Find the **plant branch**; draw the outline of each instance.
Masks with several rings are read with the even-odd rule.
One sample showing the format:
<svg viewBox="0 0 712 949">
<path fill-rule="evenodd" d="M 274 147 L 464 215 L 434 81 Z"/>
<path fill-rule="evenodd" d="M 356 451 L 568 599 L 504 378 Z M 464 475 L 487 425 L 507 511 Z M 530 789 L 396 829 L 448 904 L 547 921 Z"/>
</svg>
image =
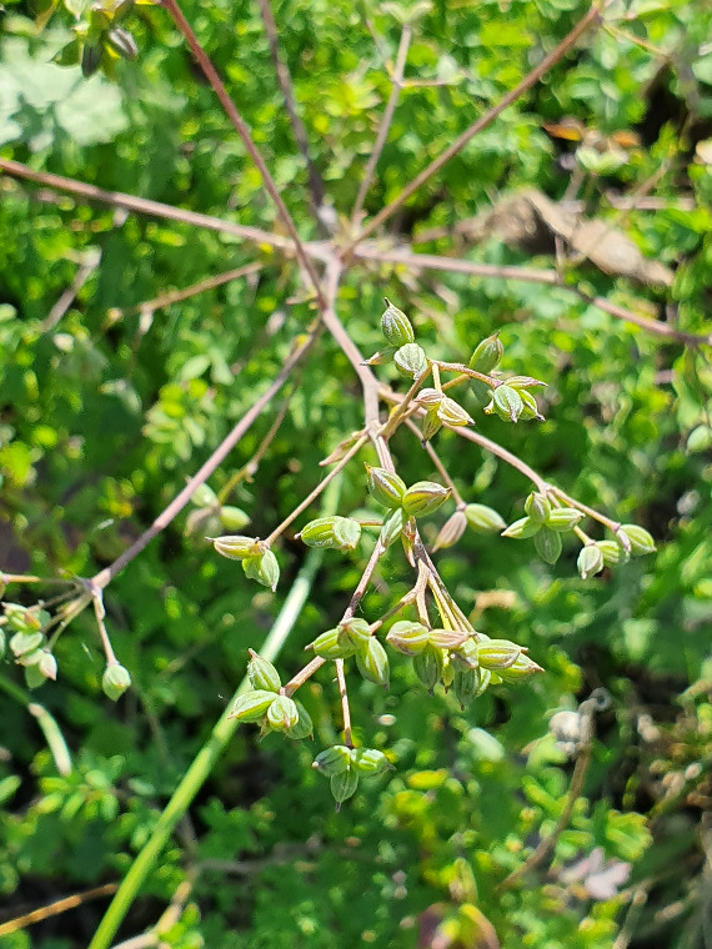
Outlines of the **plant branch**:
<svg viewBox="0 0 712 949">
<path fill-rule="evenodd" d="M 157 821 L 148 840 L 133 862 L 90 942 L 88 949 L 107 949 L 178 822 L 186 812 L 208 777 L 239 724 L 239 720 L 231 717 L 231 708 L 237 698 L 251 687 L 246 675 L 204 744 L 187 770 Z M 306 601 L 323 558 L 323 550 L 311 550 L 298 574 L 270 631 L 258 652 L 270 662 L 276 659 L 295 624 Z M 337 506 L 338 481 L 325 498 L 324 513 L 331 513 Z"/>
<path fill-rule="evenodd" d="M 353 741 L 351 719 L 350 708 L 344 667 L 345 665 L 344 659 L 336 659 L 335 662 L 337 681 L 342 711 L 344 743 L 348 748 L 353 748 Z"/>
<path fill-rule="evenodd" d="M 31 925 L 73 909 L 92 899 L 99 898 L 113 894 L 119 886 L 115 883 L 108 883 L 97 887 L 56 900 L 39 908 L 16 917 L 0 924 L 0 937 L 22 930 Z"/>
<path fill-rule="evenodd" d="M 90 581 L 94 587 L 101 590 L 157 536 L 161 531 L 165 529 L 187 504 L 195 492 L 214 472 L 224 460 L 287 380 L 295 367 L 311 348 L 320 333 L 320 328 L 317 324 L 311 331 L 307 338 L 298 345 L 287 359 L 281 371 L 268 388 L 255 402 L 181 491 L 158 516 L 146 531 L 110 565 L 99 572 Z"/>
<path fill-rule="evenodd" d="M 593 3 L 588 11 L 563 40 L 535 67 L 524 78 L 521 82 L 467 129 L 443 152 L 419 174 L 386 206 L 365 226 L 351 244 L 343 251 L 344 257 L 357 244 L 386 221 L 427 181 L 470 142 L 473 137 L 486 128 L 510 105 L 536 84 L 542 77 L 572 49 L 580 37 L 595 23 L 599 23 L 601 19 L 601 9 L 597 3 Z"/>
<path fill-rule="evenodd" d="M 285 61 L 280 54 L 278 32 L 269 0 L 258 0 L 259 7 L 270 49 L 270 54 L 292 128 L 298 147 L 306 162 L 309 186 L 314 211 L 318 221 L 319 209 L 324 201 L 325 194 L 324 183 L 318 170 L 311 159 L 306 130 L 298 112 L 289 69 Z"/>
<path fill-rule="evenodd" d="M 217 96 L 224 110 L 242 141 L 246 150 L 260 173 L 265 188 L 276 207 L 278 213 L 292 240 L 296 254 L 315 292 L 319 308 L 323 309 L 325 305 L 319 279 L 312 262 L 303 245 L 293 220 L 280 194 L 276 184 L 259 150 L 253 140 L 248 126 L 229 95 L 211 59 L 201 45 L 176 0 L 162 0 L 162 4 L 172 17 Z"/>
<path fill-rule="evenodd" d="M 712 334 L 702 335 L 687 333 L 669 325 L 641 315 L 630 309 L 614 303 L 601 296 L 588 294 L 577 286 L 562 282 L 556 270 L 540 269 L 515 266 L 482 264 L 445 256 L 429 254 L 417 254 L 402 250 L 388 250 L 366 245 L 355 249 L 352 254 L 355 259 L 397 263 L 416 269 L 429 269 L 477 276 L 536 283 L 556 287 L 575 295 L 583 301 L 617 318 L 636 325 L 647 331 L 674 341 L 695 345 L 712 345 Z"/>
<path fill-rule="evenodd" d="M 402 29 L 394 70 L 391 78 L 392 86 L 391 92 L 383 114 L 374 145 L 365 170 L 351 217 L 353 226 L 358 226 L 365 198 L 372 183 L 376 167 L 387 138 L 390 129 L 402 86 L 404 72 L 408 51 L 412 36 L 412 29 L 409 24 L 405 24 Z"/>
</svg>

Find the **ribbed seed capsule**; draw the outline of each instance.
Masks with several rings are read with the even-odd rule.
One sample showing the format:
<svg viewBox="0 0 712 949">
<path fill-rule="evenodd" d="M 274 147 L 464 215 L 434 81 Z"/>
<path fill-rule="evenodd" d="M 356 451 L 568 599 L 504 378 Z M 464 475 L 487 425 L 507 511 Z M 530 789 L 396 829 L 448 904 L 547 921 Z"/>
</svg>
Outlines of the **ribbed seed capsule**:
<svg viewBox="0 0 712 949">
<path fill-rule="evenodd" d="M 344 633 L 347 639 L 352 643 L 355 648 L 360 648 L 369 642 L 372 633 L 370 625 L 365 619 L 358 617 L 346 620 L 338 626 Z"/>
<path fill-rule="evenodd" d="M 402 508 L 398 508 L 389 515 L 384 522 L 380 534 L 380 541 L 383 547 L 387 548 L 393 544 L 401 535 L 408 518 L 405 512 Z"/>
<path fill-rule="evenodd" d="M 522 651 L 522 647 L 510 641 L 501 639 L 484 640 L 477 644 L 479 665 L 486 669 L 498 671 L 512 666 Z"/>
<path fill-rule="evenodd" d="M 525 654 L 521 653 L 512 665 L 504 669 L 497 670 L 498 675 L 506 682 L 515 682 L 527 677 L 537 672 L 543 672 L 542 668 Z"/>
<path fill-rule="evenodd" d="M 36 650 L 44 640 L 44 635 L 40 632 L 32 632 L 28 633 L 22 632 L 18 632 L 11 637 L 9 645 L 12 652 L 17 659 Z"/>
<path fill-rule="evenodd" d="M 655 543 L 651 534 L 644 528 L 635 524 L 624 524 L 622 528 L 630 542 L 631 555 L 636 556 L 645 555 L 656 551 Z"/>
<path fill-rule="evenodd" d="M 503 354 L 503 346 L 498 336 L 497 332 L 481 341 L 474 350 L 469 363 L 469 367 L 474 370 L 487 374 L 499 364 Z"/>
<path fill-rule="evenodd" d="M 361 535 L 361 525 L 355 520 L 338 516 L 329 516 L 311 520 L 300 532 L 299 536 L 303 543 L 312 548 L 351 550 L 357 546 Z"/>
<path fill-rule="evenodd" d="M 277 695 L 267 710 L 266 719 L 268 726 L 275 731 L 286 732 L 298 725 L 299 715 L 295 701 L 286 695 Z"/>
<path fill-rule="evenodd" d="M 366 465 L 368 490 L 377 502 L 389 508 L 399 507 L 406 489 L 405 483 L 398 475 L 383 468 Z"/>
<path fill-rule="evenodd" d="M 276 555 L 269 549 L 261 553 L 254 556 L 243 559 L 242 564 L 243 570 L 246 576 L 275 591 L 280 575 L 280 570 Z"/>
<path fill-rule="evenodd" d="M 434 687 L 439 680 L 443 669 L 444 661 L 442 651 L 429 644 L 425 650 L 413 658 L 413 667 L 419 679 L 428 690 L 432 691 Z"/>
<path fill-rule="evenodd" d="M 110 662 L 106 667 L 102 679 L 102 689 L 104 693 L 110 700 L 115 701 L 131 686 L 131 678 L 127 669 L 117 662 Z"/>
<path fill-rule="evenodd" d="M 386 637 L 386 642 L 393 648 L 407 656 L 415 656 L 424 651 L 429 642 L 429 630 L 420 623 L 408 621 L 399 621 L 393 624 Z"/>
<path fill-rule="evenodd" d="M 442 423 L 455 427 L 466 426 L 473 423 L 473 419 L 459 403 L 450 397 L 443 395 L 438 406 L 437 411 L 438 417 Z"/>
<path fill-rule="evenodd" d="M 542 525 L 533 520 L 530 516 L 518 519 L 501 532 L 501 536 L 516 539 L 523 539 L 536 535 L 541 529 Z"/>
<path fill-rule="evenodd" d="M 552 531 L 561 532 L 569 531 L 581 521 L 584 517 L 583 513 L 574 508 L 566 507 L 552 509 L 545 522 L 547 527 Z"/>
<path fill-rule="evenodd" d="M 229 559 L 242 560 L 247 557 L 254 556 L 260 552 L 259 543 L 256 538 L 238 535 L 227 535 L 211 539 L 215 550 L 221 555 Z"/>
<path fill-rule="evenodd" d="M 439 533 L 433 546 L 434 552 L 440 549 L 446 549 L 452 546 L 458 542 L 467 527 L 467 519 L 464 510 L 456 510 L 444 524 Z"/>
<path fill-rule="evenodd" d="M 507 385 L 500 385 L 494 390 L 492 398 L 494 410 L 501 418 L 516 423 L 523 411 L 523 401 L 518 391 Z"/>
<path fill-rule="evenodd" d="M 353 760 L 355 770 L 366 776 L 374 776 L 379 774 L 390 768 L 390 764 L 385 754 L 377 749 L 365 748 L 356 749 Z"/>
<path fill-rule="evenodd" d="M 376 684 L 387 687 L 389 683 L 389 666 L 388 655 L 379 640 L 375 637 L 371 637 L 365 646 L 356 651 L 356 664 L 363 678 Z"/>
<path fill-rule="evenodd" d="M 330 777 L 347 771 L 351 765 L 353 757 L 353 750 L 344 745 L 336 745 L 328 748 L 321 752 L 315 759 L 312 764 L 312 768 L 319 771 L 325 775 Z"/>
<path fill-rule="evenodd" d="M 553 531 L 546 525 L 534 536 L 534 543 L 538 553 L 544 561 L 550 564 L 554 564 L 558 559 L 562 551 L 562 544 L 561 533 Z"/>
<path fill-rule="evenodd" d="M 355 652 L 355 647 L 346 630 L 342 627 L 336 627 L 326 631 L 316 638 L 307 648 L 311 648 L 315 654 L 329 660 L 334 660 L 351 656 Z"/>
<path fill-rule="evenodd" d="M 429 636 L 429 641 L 432 646 L 436 648 L 448 651 L 460 648 L 471 635 L 471 632 L 460 630 L 451 630 L 440 628 L 430 629 Z"/>
<path fill-rule="evenodd" d="M 402 374 L 415 379 L 422 375 L 428 368 L 428 361 L 424 350 L 417 343 L 407 343 L 396 351 L 393 358 L 396 366 Z"/>
<path fill-rule="evenodd" d="M 475 379 L 470 379 L 470 388 L 478 404 L 482 409 L 489 405 L 492 399 L 492 387 L 481 380 Z"/>
<path fill-rule="evenodd" d="M 577 568 L 582 578 L 585 579 L 598 573 L 604 568 L 604 561 L 603 554 L 597 544 L 593 543 L 584 546 L 579 553 L 577 560 Z"/>
<path fill-rule="evenodd" d="M 534 523 L 545 523 L 551 512 L 551 505 L 546 496 L 538 492 L 531 492 L 527 498 L 524 505 L 526 513 Z"/>
<path fill-rule="evenodd" d="M 229 505 L 220 507 L 219 518 L 222 527 L 228 530 L 239 530 L 245 527 L 250 520 L 249 516 L 245 511 L 238 507 Z"/>
<path fill-rule="evenodd" d="M 544 417 L 539 410 L 536 400 L 532 393 L 526 390 L 518 390 L 523 406 L 520 418 L 524 420 L 536 419 L 543 421 Z"/>
<path fill-rule="evenodd" d="M 603 559 L 604 565 L 609 567 L 617 565 L 621 560 L 623 553 L 622 549 L 617 542 L 609 540 L 602 540 L 595 543 L 601 552 Z"/>
<path fill-rule="evenodd" d="M 450 496 L 451 490 L 437 483 L 429 481 L 419 481 L 408 487 L 403 496 L 402 502 L 403 508 L 408 516 L 426 516 L 435 512 Z"/>
<path fill-rule="evenodd" d="M 406 344 L 414 342 L 415 336 L 412 324 L 404 312 L 393 305 L 386 297 L 385 300 L 387 307 L 381 318 L 381 329 L 388 343 L 399 348 Z"/>
<path fill-rule="evenodd" d="M 295 700 L 298 714 L 298 720 L 296 724 L 289 729 L 286 733 L 289 738 L 293 740 L 299 740 L 313 737 L 313 724 L 310 716 L 303 705 L 299 701 Z"/>
<path fill-rule="evenodd" d="M 489 533 L 502 531 L 506 527 L 506 523 L 499 513 L 490 507 L 479 504 L 474 503 L 466 505 L 464 513 L 467 523 L 469 527 L 478 533 Z"/>
<path fill-rule="evenodd" d="M 442 422 L 439 416 L 436 408 L 430 408 L 426 413 L 423 420 L 422 431 L 423 440 L 427 442 L 439 431 L 442 426 Z"/>
<path fill-rule="evenodd" d="M 254 650 L 249 650 L 250 660 L 248 664 L 247 671 L 250 682 L 254 689 L 271 691 L 277 693 L 281 687 L 281 679 L 276 669 L 272 663 L 260 656 Z"/>
<path fill-rule="evenodd" d="M 466 666 L 460 663 L 456 663 L 454 669 L 453 690 L 458 701 L 463 710 L 477 696 L 481 681 L 481 673 L 479 669 Z"/>
<path fill-rule="evenodd" d="M 337 809 L 342 803 L 353 795 L 357 789 L 359 780 L 359 775 L 355 770 L 350 769 L 335 775 L 330 778 L 330 786 L 331 792 L 337 804 Z"/>
<path fill-rule="evenodd" d="M 230 711 L 229 718 L 236 718 L 241 721 L 250 722 L 260 721 L 266 714 L 269 707 L 275 699 L 275 693 L 270 690 L 257 689 L 248 691 L 237 697 Z"/>
<path fill-rule="evenodd" d="M 129 60 L 135 60 L 137 56 L 138 52 L 137 46 L 134 38 L 128 30 L 120 27 L 116 27 L 109 30 L 106 35 L 106 39 L 111 48 L 121 56 Z"/>
</svg>

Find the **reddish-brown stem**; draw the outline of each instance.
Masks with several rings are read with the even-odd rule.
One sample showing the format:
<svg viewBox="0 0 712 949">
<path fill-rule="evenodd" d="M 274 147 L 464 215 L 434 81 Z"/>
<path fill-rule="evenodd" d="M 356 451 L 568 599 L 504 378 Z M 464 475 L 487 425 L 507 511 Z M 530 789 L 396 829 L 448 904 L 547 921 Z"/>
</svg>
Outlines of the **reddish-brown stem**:
<svg viewBox="0 0 712 949">
<path fill-rule="evenodd" d="M 412 27 L 406 23 L 402 29 L 395 65 L 392 77 L 392 89 L 379 127 L 374 145 L 365 170 L 351 217 L 354 226 L 358 225 L 365 198 L 372 183 L 376 167 L 387 138 L 392 122 L 395 110 L 400 94 L 407 55 L 412 35 Z"/>
<path fill-rule="evenodd" d="M 344 254 L 348 254 L 354 246 L 374 231 L 386 221 L 427 181 L 470 142 L 473 137 L 488 126 L 510 105 L 526 92 L 571 50 L 583 33 L 595 22 L 600 22 L 600 10 L 598 4 L 592 4 L 589 10 L 564 39 L 513 89 L 508 93 L 494 106 L 478 119 L 418 175 L 386 206 L 365 226 L 350 246 L 344 250 Z"/>
<path fill-rule="evenodd" d="M 199 42 L 190 24 L 184 15 L 176 0 L 162 0 L 162 4 L 172 17 L 217 96 L 225 112 L 241 139 L 247 152 L 259 171 L 266 189 L 275 205 L 279 215 L 293 242 L 296 254 L 314 290 L 320 309 L 325 306 L 319 279 L 311 259 L 306 252 L 291 216 L 279 193 L 277 186 L 259 150 L 253 140 L 249 128 L 228 93 L 210 58 Z"/>
<path fill-rule="evenodd" d="M 36 171 L 19 162 L 0 158 L 0 169 L 11 176 L 71 194 L 88 201 L 95 201 L 115 207 L 121 207 L 133 213 L 143 214 L 237 236 L 256 244 L 263 244 L 283 250 L 294 250 L 292 239 L 253 227 L 242 225 L 204 214 L 183 209 L 163 203 L 120 192 L 110 191 L 70 178 L 46 172 Z M 311 255 L 318 256 L 318 251 Z"/>
<path fill-rule="evenodd" d="M 309 146 L 305 127 L 298 112 L 289 69 L 280 52 L 278 32 L 269 0 L 257 0 L 268 40 L 272 62 L 297 144 L 306 162 L 309 185 L 314 211 L 317 215 L 324 200 L 325 191 L 322 179 L 310 156 Z"/>
<path fill-rule="evenodd" d="M 102 599 L 101 590 L 92 589 L 92 600 L 100 638 L 105 655 L 107 666 L 118 663 L 104 623 L 105 611 Z"/>
<path fill-rule="evenodd" d="M 481 264 L 450 257 L 430 254 L 419 254 L 398 250 L 382 250 L 366 246 L 354 249 L 353 255 L 356 259 L 398 263 L 415 269 L 429 269 L 457 273 L 462 273 L 485 278 L 489 277 L 542 284 L 556 287 L 573 294 L 585 302 L 617 318 L 636 325 L 647 331 L 671 340 L 693 345 L 712 345 L 712 334 L 702 335 L 687 333 L 676 328 L 639 314 L 627 308 L 611 302 L 600 296 L 591 296 L 577 286 L 563 283 L 555 270 L 550 270 L 513 266 Z"/>
<path fill-rule="evenodd" d="M 344 743 L 348 748 L 353 748 L 353 742 L 350 709 L 345 674 L 344 663 L 344 659 L 337 659 L 335 662 L 337 681 L 342 711 Z"/>
<path fill-rule="evenodd" d="M 268 388 L 256 401 L 181 491 L 170 503 L 147 530 L 110 565 L 102 570 L 93 577 L 91 582 L 95 588 L 102 589 L 162 531 L 166 528 L 187 504 L 195 492 L 215 471 L 288 379 L 295 367 L 311 348 L 320 332 L 320 327 L 314 327 L 306 339 L 298 345 L 287 359 L 281 371 Z"/>
<path fill-rule="evenodd" d="M 180 290 L 169 291 L 151 300 L 142 302 L 124 310 L 117 308 L 110 312 L 108 322 L 112 325 L 124 316 L 146 312 L 153 312 L 157 310 L 185 300 L 191 297 L 257 272 L 263 269 L 263 263 L 256 261 L 202 280 Z"/>
</svg>

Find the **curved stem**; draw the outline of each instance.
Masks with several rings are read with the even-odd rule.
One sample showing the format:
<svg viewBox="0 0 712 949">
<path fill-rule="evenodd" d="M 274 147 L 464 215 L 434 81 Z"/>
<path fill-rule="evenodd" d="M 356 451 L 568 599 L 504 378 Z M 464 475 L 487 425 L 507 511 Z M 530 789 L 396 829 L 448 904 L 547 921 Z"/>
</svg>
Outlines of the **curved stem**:
<svg viewBox="0 0 712 949">
<path fill-rule="evenodd" d="M 11 680 L 0 674 L 0 689 L 20 704 L 24 706 L 36 720 L 44 735 L 55 762 L 58 772 L 65 776 L 71 773 L 72 766 L 70 753 L 57 721 L 45 707 L 34 701 L 31 695 Z"/>
</svg>

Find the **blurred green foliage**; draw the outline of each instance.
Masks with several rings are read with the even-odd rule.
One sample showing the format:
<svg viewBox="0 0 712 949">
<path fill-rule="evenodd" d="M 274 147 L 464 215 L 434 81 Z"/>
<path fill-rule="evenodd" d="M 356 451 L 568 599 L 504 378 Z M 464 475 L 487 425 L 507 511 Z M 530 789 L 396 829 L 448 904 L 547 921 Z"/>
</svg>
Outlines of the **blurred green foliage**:
<svg viewBox="0 0 712 949">
<path fill-rule="evenodd" d="M 360 786 L 356 797 L 335 814 L 327 783 L 309 767 L 318 750 L 337 741 L 338 694 L 326 673 L 299 692 L 315 723 L 316 742 L 290 743 L 241 728 L 135 904 L 122 936 L 155 924 L 182 881 L 195 879 L 189 901 L 161 938 L 171 947 L 485 946 L 488 919 L 504 947 L 605 949 L 648 946 L 694 949 L 705 945 L 712 733 L 712 483 L 709 350 L 668 343 L 550 286 L 447 274 L 414 276 L 400 265 L 362 262 L 348 270 L 338 294 L 339 316 L 364 353 L 376 351 L 383 295 L 405 308 L 431 355 L 467 361 L 476 341 L 500 329 L 506 369 L 545 379 L 544 424 L 512 426 L 477 413 L 478 431 L 500 442 L 578 500 L 652 531 L 659 552 L 583 581 L 572 544 L 553 568 L 536 559 L 532 545 L 466 532 L 458 545 L 435 555 L 443 577 L 479 630 L 526 645 L 547 673 L 520 687 L 498 686 L 462 713 L 451 695 L 428 697 L 405 660 L 394 657 L 391 691 L 366 683 L 353 687 L 352 710 L 358 742 L 389 752 L 397 770 Z M 0 569 L 88 576 L 114 559 L 157 515 L 275 376 L 311 314 L 290 261 L 231 236 L 132 215 L 0 177 Z M 244 672 L 247 646 L 258 647 L 306 553 L 289 538 L 278 549 L 283 575 L 276 595 L 246 582 L 238 565 L 217 558 L 184 513 L 107 588 L 106 607 L 112 642 L 135 685 L 116 706 L 100 693 L 104 661 L 91 617 L 83 613 L 57 641 L 58 679 L 36 693 L 63 730 L 73 756 L 72 773 L 61 776 L 25 703 L 4 695 L 0 729 L 0 921 L 123 875 Z M 571 117 L 602 136 L 633 129 L 639 137 L 615 170 L 600 176 L 583 167 L 580 194 L 588 213 L 624 227 L 646 256 L 676 270 L 670 291 L 640 287 L 582 263 L 575 273 L 590 291 L 635 309 L 637 298 L 688 333 L 708 330 L 712 265 L 712 49 L 712 11 L 693 0 L 636 0 L 608 7 L 601 27 L 422 188 L 388 226 L 398 242 L 472 216 L 525 185 L 560 200 L 577 168 L 576 143 L 547 135 L 542 125 Z M 51 62 L 73 40 L 70 17 L 58 12 L 38 34 L 28 6 L 10 1 L 0 16 L 0 154 L 55 173 L 267 229 L 280 228 L 254 168 L 162 9 L 141 5 L 128 18 L 139 57 L 114 64 L 116 82 Z M 408 60 L 405 86 L 365 209 L 372 215 L 560 40 L 587 8 L 579 0 L 435 1 L 416 24 Z M 316 165 L 337 215 L 349 216 L 390 87 L 386 63 L 394 60 L 404 6 L 333 0 L 283 0 L 273 7 Z M 267 535 L 320 478 L 317 462 L 363 422 L 359 388 L 343 355 L 327 337 L 211 480 L 221 502 L 247 511 L 254 536 Z M 186 12 L 249 124 L 304 238 L 318 237 L 308 201 L 306 165 L 295 146 L 256 4 L 186 2 Z M 508 892 L 496 888 L 554 827 L 565 808 L 573 764 L 556 744 L 547 720 L 603 685 L 612 701 L 600 715 L 584 791 L 550 858 Z M 488 504 L 510 521 L 521 516 L 529 486 L 519 473 L 446 431 L 436 445 L 466 501 Z M 358 551 L 329 559 L 278 665 L 290 675 L 301 666 L 303 646 L 337 621 L 364 567 Z M 105 906 L 105 897 L 3 938 L 10 949 L 69 949 L 87 944 Z M 407 590 L 407 564 L 395 545 L 364 603 L 364 616 L 377 617 Z M 260 273 L 152 312 L 140 303 L 258 258 Z M 458 251 L 476 263 L 554 265 L 492 237 L 472 248 L 456 237 Z M 438 476 L 410 433 L 400 431 L 392 447 L 406 483 Z M 290 409 L 252 481 L 234 477 L 255 453 L 285 396 Z M 339 511 L 346 515 L 368 503 L 358 462 L 344 480 Z M 634 196 L 642 188 L 659 200 L 654 209 L 617 210 L 610 195 Z M 89 274 L 66 311 L 53 322 L 52 307 L 85 264 Z M 454 239 L 438 236 L 418 249 L 450 254 Z M 446 508 L 424 525 L 430 543 L 452 509 Z M 21 682 L 21 670 L 4 659 L 0 684 Z M 33 603 L 33 588 L 9 588 L 14 602 Z"/>
</svg>

